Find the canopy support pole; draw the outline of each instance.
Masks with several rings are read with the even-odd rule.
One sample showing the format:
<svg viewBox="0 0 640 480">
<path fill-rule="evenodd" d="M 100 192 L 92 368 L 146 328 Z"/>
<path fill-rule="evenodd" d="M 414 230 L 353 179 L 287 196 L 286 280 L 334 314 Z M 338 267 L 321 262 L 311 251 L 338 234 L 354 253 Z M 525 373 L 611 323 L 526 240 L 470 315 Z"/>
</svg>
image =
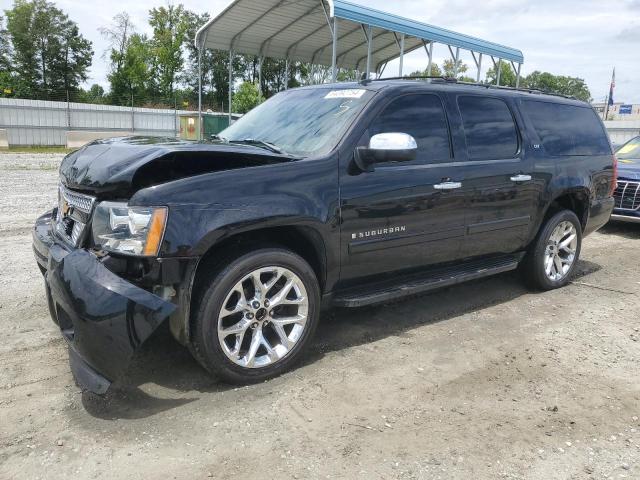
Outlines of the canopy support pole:
<svg viewBox="0 0 640 480">
<path fill-rule="evenodd" d="M 450 45 L 448 45 L 449 50 L 454 63 L 453 70 L 454 77 L 457 77 L 458 71 L 459 56 L 460 48 L 456 46 L 456 50 L 455 55 Z"/>
<path fill-rule="evenodd" d="M 289 78 L 289 66 L 290 66 L 288 57 L 285 60 L 285 71 L 284 84 L 284 88 L 285 92 L 288 88 Z"/>
<path fill-rule="evenodd" d="M 501 74 L 501 70 L 502 60 L 503 59 L 499 58 L 497 64 L 497 86 L 500 86 Z"/>
<path fill-rule="evenodd" d="M 262 88 L 262 70 L 264 57 L 260 55 L 258 62 L 258 84 L 259 96 L 261 99 L 263 95 Z"/>
<path fill-rule="evenodd" d="M 480 83 L 482 60 L 483 54 L 479 53 L 478 57 L 476 57 L 475 53 L 471 52 L 472 56 L 477 68 L 476 83 Z"/>
<path fill-rule="evenodd" d="M 431 76 L 432 75 L 433 55 L 433 42 L 429 42 L 429 46 L 428 50 L 425 43 L 425 49 L 427 50 L 428 60 L 427 72 L 427 76 Z"/>
<path fill-rule="evenodd" d="M 455 55 L 451 46 L 452 45 L 448 45 L 448 48 L 454 63 L 453 67 L 453 71 L 454 77 L 457 77 L 458 70 L 459 54 L 459 47 L 456 47 L 456 50 Z"/>
<path fill-rule="evenodd" d="M 385 62 L 382 66 L 380 70 L 377 78 L 381 78 L 388 64 L 388 62 Z"/>
<path fill-rule="evenodd" d="M 333 22 L 332 35 L 333 39 L 332 56 L 332 83 L 335 83 L 337 80 L 337 52 L 338 18 L 334 16 Z"/>
<path fill-rule="evenodd" d="M 232 106 L 233 84 L 233 51 L 229 49 L 229 58 L 228 73 L 229 77 L 228 80 L 229 86 L 228 103 L 229 115 L 228 113 L 229 121 L 229 125 L 231 125 L 232 117 Z"/>
<path fill-rule="evenodd" d="M 404 49 L 405 51 L 405 34 L 402 34 L 400 40 L 400 49 L 399 70 L 399 76 L 402 77 L 403 75 Z"/>
<path fill-rule="evenodd" d="M 512 65 L 513 70 L 516 75 L 516 88 L 519 88 L 520 74 L 521 65 L 522 64 L 518 63 L 518 68 L 513 61 L 510 61 L 511 67 Z"/>
<path fill-rule="evenodd" d="M 198 48 L 198 113 L 199 135 L 199 140 L 203 140 L 202 109 L 202 46 L 199 45 Z"/>
<path fill-rule="evenodd" d="M 370 78 L 371 67 L 372 53 L 373 42 L 372 31 L 372 27 L 369 25 L 367 28 L 367 52 L 366 75 L 366 79 Z"/>
</svg>

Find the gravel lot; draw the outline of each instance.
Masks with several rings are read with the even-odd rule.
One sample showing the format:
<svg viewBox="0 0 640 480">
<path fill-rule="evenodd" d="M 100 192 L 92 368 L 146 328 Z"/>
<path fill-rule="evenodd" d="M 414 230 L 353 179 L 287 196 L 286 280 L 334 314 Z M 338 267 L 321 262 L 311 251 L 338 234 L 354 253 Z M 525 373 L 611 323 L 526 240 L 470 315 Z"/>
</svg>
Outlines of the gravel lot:
<svg viewBox="0 0 640 480">
<path fill-rule="evenodd" d="M 58 156 L 0 154 L 0 325 L 4 339 L 0 346 L 0 479 L 76 478 L 133 479 L 263 478 L 534 479 L 640 479 L 640 225 L 612 225 L 586 239 L 579 271 L 574 283 L 559 291 L 538 294 L 527 291 L 512 273 L 378 308 L 333 311 L 324 315 L 313 350 L 303 366 L 273 381 L 238 389 L 215 383 L 164 330 L 152 338 L 136 359 L 125 381 L 104 398 L 80 393 L 70 374 L 64 342 L 49 318 L 41 278 L 31 251 L 30 228 L 36 216 L 55 204 Z"/>
</svg>

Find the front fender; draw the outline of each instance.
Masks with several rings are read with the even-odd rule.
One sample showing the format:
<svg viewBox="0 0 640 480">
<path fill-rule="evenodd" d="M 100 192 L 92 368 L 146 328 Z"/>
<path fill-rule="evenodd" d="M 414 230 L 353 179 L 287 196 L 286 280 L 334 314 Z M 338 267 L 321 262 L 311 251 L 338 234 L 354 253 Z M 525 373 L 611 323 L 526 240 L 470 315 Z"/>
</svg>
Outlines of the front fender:
<svg viewBox="0 0 640 480">
<path fill-rule="evenodd" d="M 288 225 L 311 227 L 330 243 L 329 237 L 338 232 L 338 178 L 337 157 L 331 158 L 298 161 L 287 163 L 212 173 L 180 180 L 141 190 L 129 201 L 131 205 L 154 206 L 165 205 L 169 207 L 168 221 L 160 256 L 201 256 L 214 244 L 231 235 L 259 228 L 267 228 Z"/>
</svg>

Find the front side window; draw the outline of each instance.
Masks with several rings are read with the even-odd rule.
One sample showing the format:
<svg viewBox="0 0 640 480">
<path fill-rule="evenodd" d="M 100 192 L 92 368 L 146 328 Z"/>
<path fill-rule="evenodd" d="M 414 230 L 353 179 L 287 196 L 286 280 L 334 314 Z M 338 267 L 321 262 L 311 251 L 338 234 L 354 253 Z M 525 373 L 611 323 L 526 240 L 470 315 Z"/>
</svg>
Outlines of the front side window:
<svg viewBox="0 0 640 480">
<path fill-rule="evenodd" d="M 323 88 L 292 90 L 281 92 L 252 110 L 218 135 L 223 141 L 252 143 L 267 142 L 284 153 L 302 157 L 317 156 L 327 154 L 338 144 L 345 132 L 376 92 L 360 88 L 337 89 Z"/>
<path fill-rule="evenodd" d="M 506 103 L 501 99 L 489 97 L 469 96 L 460 96 L 457 101 L 462 118 L 468 153 L 470 161 L 505 159 L 514 158 L 517 154 L 519 145 L 517 128 L 510 110 Z"/>
<path fill-rule="evenodd" d="M 450 145 L 448 125 L 441 101 L 438 96 L 430 94 L 408 94 L 394 100 L 389 104 L 385 108 L 372 123 L 369 129 L 370 136 L 382 133 L 403 133 L 411 135 L 416 141 L 418 148 L 416 163 L 431 163 L 446 162 L 450 160 Z"/>
</svg>

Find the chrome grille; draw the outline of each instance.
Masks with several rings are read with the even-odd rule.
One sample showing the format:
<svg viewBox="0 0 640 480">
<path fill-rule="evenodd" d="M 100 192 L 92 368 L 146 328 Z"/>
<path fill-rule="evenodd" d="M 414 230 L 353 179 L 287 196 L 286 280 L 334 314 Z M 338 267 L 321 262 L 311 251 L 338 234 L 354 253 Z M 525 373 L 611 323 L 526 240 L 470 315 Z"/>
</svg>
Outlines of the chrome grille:
<svg viewBox="0 0 640 480">
<path fill-rule="evenodd" d="M 640 209 L 640 182 L 635 182 L 618 180 L 616 189 L 614 193 L 615 205 L 616 208 L 628 210 L 636 210 Z"/>
<path fill-rule="evenodd" d="M 58 199 L 58 210 L 56 220 L 56 231 L 61 238 L 74 247 L 78 247 L 83 239 L 84 230 L 90 219 L 95 201 L 94 197 L 89 196 L 72 191 L 60 185 Z"/>
</svg>

